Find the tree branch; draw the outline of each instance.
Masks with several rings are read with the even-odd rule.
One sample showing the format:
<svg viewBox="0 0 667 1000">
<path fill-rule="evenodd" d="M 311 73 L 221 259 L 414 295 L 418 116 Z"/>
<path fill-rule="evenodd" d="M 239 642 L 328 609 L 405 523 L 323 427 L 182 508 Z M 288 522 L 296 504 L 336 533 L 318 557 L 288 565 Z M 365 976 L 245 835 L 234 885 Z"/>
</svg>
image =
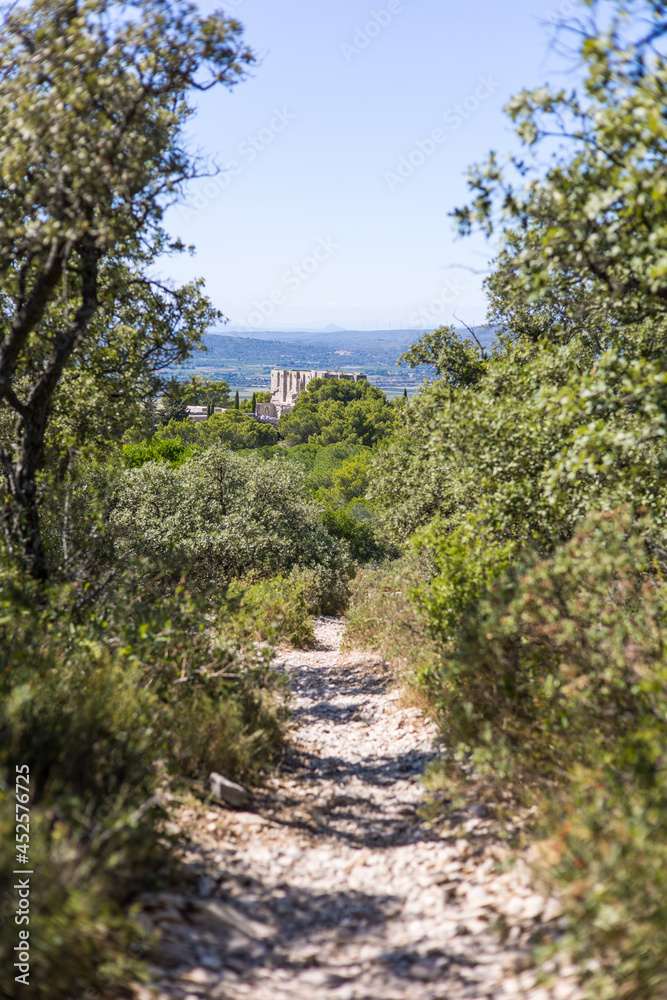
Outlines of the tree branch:
<svg viewBox="0 0 667 1000">
<path fill-rule="evenodd" d="M 480 355 L 483 361 L 488 359 L 487 352 L 479 340 L 476 334 L 472 328 L 466 323 L 458 317 L 453 313 L 454 318 L 459 322 L 461 322 L 473 337 L 480 351 Z"/>
<path fill-rule="evenodd" d="M 21 351 L 29 335 L 42 317 L 47 304 L 62 274 L 64 241 L 60 240 L 53 243 L 43 271 L 37 279 L 27 302 L 18 307 L 8 333 L 0 347 L 0 379 L 8 379 L 12 376 Z"/>
</svg>

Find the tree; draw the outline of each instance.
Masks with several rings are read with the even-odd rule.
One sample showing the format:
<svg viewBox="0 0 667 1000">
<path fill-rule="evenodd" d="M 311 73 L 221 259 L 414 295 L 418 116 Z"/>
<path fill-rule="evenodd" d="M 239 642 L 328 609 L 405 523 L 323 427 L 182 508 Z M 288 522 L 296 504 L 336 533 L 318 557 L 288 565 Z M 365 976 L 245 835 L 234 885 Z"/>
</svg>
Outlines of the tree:
<svg viewBox="0 0 667 1000">
<path fill-rule="evenodd" d="M 369 468 L 372 452 L 364 451 L 345 461 L 332 477 L 332 486 L 326 498 L 345 505 L 365 496 L 368 488 L 369 478 Z"/>
<path fill-rule="evenodd" d="M 184 400 L 187 404 L 198 405 L 224 406 L 230 404 L 230 390 L 227 381 L 216 381 L 193 374 L 188 381 L 182 383 Z"/>
<path fill-rule="evenodd" d="M 306 443 L 325 445 L 342 442 L 371 446 L 389 433 L 395 420 L 395 411 L 382 391 L 363 380 L 356 382 L 345 379 L 312 379 L 305 392 L 300 394 L 292 411 L 280 418 L 278 429 L 290 445 Z"/>
<path fill-rule="evenodd" d="M 227 443 L 232 450 L 236 450 L 276 445 L 278 441 L 278 431 L 270 424 L 262 423 L 234 409 L 229 409 L 224 412 L 212 415 L 210 419 L 197 425 L 197 441 L 207 447 L 215 443 Z"/>
<path fill-rule="evenodd" d="M 484 373 L 484 359 L 480 356 L 481 352 L 478 346 L 470 339 L 460 337 L 452 327 L 441 327 L 431 333 L 426 333 L 397 360 L 399 364 L 409 364 L 411 368 L 426 364 L 432 366 L 439 378 L 443 378 L 453 387 L 475 385 Z M 407 389 L 404 393 L 407 399 Z"/>
<path fill-rule="evenodd" d="M 236 390 L 234 398 L 234 409 L 238 410 L 239 408 L 239 394 L 238 390 Z"/>
<path fill-rule="evenodd" d="M 294 567 L 312 567 L 323 582 L 328 578 L 334 592 L 349 578 L 350 560 L 346 547 L 329 534 L 322 522 L 321 506 L 312 496 L 298 468 L 281 462 L 267 462 L 254 455 L 241 456 L 218 444 L 174 469 L 168 462 L 126 470 L 114 494 L 109 517 L 120 532 L 119 543 L 133 556 L 142 552 L 153 565 L 176 570 L 176 579 L 186 574 L 191 588 L 214 586 L 218 589 L 241 575 L 268 576 L 288 572 Z M 214 416 L 213 421 L 231 415 L 251 427 L 275 432 L 272 427 L 231 412 Z M 198 426 L 205 429 L 209 421 Z"/>
<path fill-rule="evenodd" d="M 0 49 L 0 206 L 0 279 L 3 338 L 0 344 L 0 407 L 15 420 L 14 442 L 1 452 L 11 515 L 4 520 L 11 539 L 19 541 L 35 576 L 48 575 L 40 528 L 37 475 L 44 459 L 45 438 L 57 389 L 67 370 L 98 347 L 94 318 L 100 309 L 104 269 L 112 262 L 133 272 L 129 290 L 148 294 L 149 281 L 140 265 L 169 247 L 159 224 L 164 210 L 187 181 L 202 171 L 185 146 L 183 128 L 193 111 L 186 98 L 191 90 L 206 90 L 219 83 L 230 86 L 240 80 L 253 56 L 241 41 L 242 26 L 218 13 L 203 17 L 182 0 L 144 0 L 133 7 L 111 0 L 84 0 L 77 4 L 54 5 L 47 0 L 33 0 L 30 4 L 11 8 L 4 21 Z M 174 293 L 154 283 L 165 305 Z M 183 249 L 177 240 L 170 249 Z"/>
<path fill-rule="evenodd" d="M 254 414 L 257 404 L 263 402 L 270 402 L 271 398 L 271 393 L 268 391 L 254 391 L 251 398 L 240 400 L 239 409 L 241 412 Z"/>
<path fill-rule="evenodd" d="M 192 420 L 172 420 L 158 427 L 151 441 L 151 445 L 162 441 L 171 440 L 178 440 L 186 445 L 198 443 L 199 439 L 198 432 L 204 422 L 198 423 Z"/>
<path fill-rule="evenodd" d="M 195 422 L 191 420 L 179 421 L 174 420 L 158 428 L 153 438 L 153 442 L 173 439 L 177 439 L 187 444 L 199 444 L 206 448 L 218 443 L 226 443 L 233 450 L 237 450 L 277 445 L 278 433 L 273 425 L 260 422 L 231 408 L 221 413 L 214 413 L 205 421 Z"/>
<path fill-rule="evenodd" d="M 163 397 L 163 409 L 160 423 L 168 423 L 172 420 L 177 421 L 181 421 L 189 419 L 189 414 L 187 405 L 177 398 L 169 397 Z"/>
<path fill-rule="evenodd" d="M 158 422 L 161 424 L 168 424 L 171 420 L 178 421 L 186 420 L 189 416 L 187 399 L 187 392 L 183 384 L 172 378 L 167 384 L 163 395 L 160 402 L 161 405 Z"/>
<path fill-rule="evenodd" d="M 109 440 L 120 440 L 128 431 L 141 437 L 150 432 L 158 416 L 152 401 L 165 390 L 164 370 L 183 362 L 218 314 L 201 293 L 199 282 L 165 292 L 144 278 L 144 270 L 155 259 L 136 247 L 126 249 L 125 259 L 110 257 L 100 263 L 99 276 L 98 309 L 90 321 L 85 345 L 71 356 L 53 393 L 45 435 L 39 489 L 44 502 L 49 504 L 54 488 L 84 453 L 107 454 Z M 48 362 L 51 338 L 64 320 L 66 310 L 76 308 L 76 291 L 69 282 L 70 302 L 52 302 L 40 328 L 41 337 L 33 337 L 21 356 L 15 387 L 26 398 Z M 13 455 L 19 436 L 19 416 L 10 406 L 0 404 L 0 448 Z M 8 542 L 15 540 L 16 532 L 12 530 L 12 516 L 17 512 L 13 504 L 4 504 Z M 6 300 L 0 288 L 0 302 Z"/>
<path fill-rule="evenodd" d="M 469 172 L 473 203 L 454 212 L 462 234 L 479 225 L 488 235 L 499 229 L 506 239 L 500 263 L 513 281 L 513 309 L 543 332 L 544 305 L 550 317 L 560 312 L 560 322 L 553 325 L 556 337 L 590 320 L 603 326 L 612 338 L 619 321 L 632 323 L 667 314 L 667 202 L 663 169 L 667 150 L 667 60 L 660 47 L 667 35 L 666 4 L 652 0 L 613 0 L 609 27 L 602 32 L 580 20 L 566 27 L 577 32 L 586 75 L 581 92 L 553 91 L 546 87 L 519 93 L 507 106 L 524 150 L 503 169 L 495 155 Z M 520 302 L 529 303 L 530 316 Z M 548 154 L 551 165 L 543 169 Z"/>
</svg>

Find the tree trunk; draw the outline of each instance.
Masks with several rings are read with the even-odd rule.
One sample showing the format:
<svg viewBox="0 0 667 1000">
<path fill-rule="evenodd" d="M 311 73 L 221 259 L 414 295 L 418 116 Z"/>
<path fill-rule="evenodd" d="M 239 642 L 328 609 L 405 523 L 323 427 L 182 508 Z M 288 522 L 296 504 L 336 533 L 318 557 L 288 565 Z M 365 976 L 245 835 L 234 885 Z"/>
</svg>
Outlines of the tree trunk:
<svg viewBox="0 0 667 1000">
<path fill-rule="evenodd" d="M 0 390 L 19 417 L 16 450 L 12 456 L 3 451 L 2 458 L 9 493 L 14 509 L 10 518 L 10 531 L 17 536 L 30 571 L 35 578 L 44 580 L 49 576 L 41 529 L 37 485 L 37 475 L 43 460 L 44 442 L 52 399 L 68 360 L 85 335 L 89 322 L 97 307 L 97 292 L 99 252 L 90 239 L 77 248 L 81 264 L 82 291 L 81 303 L 71 324 L 55 336 L 50 355 L 26 402 L 19 402 L 11 387 L 11 377 L 14 373 L 19 355 L 18 351 L 14 354 L 13 363 L 3 371 L 0 365 Z M 44 301 L 44 306 L 32 325 L 31 330 L 38 324 L 47 305 Z M 24 342 L 31 331 L 25 333 Z"/>
<path fill-rule="evenodd" d="M 18 458 L 11 468 L 11 476 L 9 480 L 10 494 L 15 508 L 12 527 L 14 534 L 18 535 L 25 559 L 32 575 L 39 580 L 46 580 L 48 573 L 42 538 L 37 492 L 37 474 L 43 449 L 43 436 L 32 430 L 26 435 L 25 431 Z"/>
</svg>

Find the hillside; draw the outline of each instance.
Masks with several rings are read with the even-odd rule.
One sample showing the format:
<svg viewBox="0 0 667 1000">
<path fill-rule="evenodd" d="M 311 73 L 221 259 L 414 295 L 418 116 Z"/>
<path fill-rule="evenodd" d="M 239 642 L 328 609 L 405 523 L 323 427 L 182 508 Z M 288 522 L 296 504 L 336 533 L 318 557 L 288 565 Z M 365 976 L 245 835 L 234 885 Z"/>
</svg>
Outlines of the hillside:
<svg viewBox="0 0 667 1000">
<path fill-rule="evenodd" d="M 196 352 L 185 364 L 168 369 L 178 378 L 185 378 L 194 373 L 225 380 L 241 393 L 268 386 L 270 371 L 274 367 L 362 371 L 368 375 L 371 382 L 390 395 L 401 393 L 406 386 L 411 393 L 427 377 L 433 376 L 427 365 L 412 371 L 407 367 L 397 367 L 398 357 L 420 336 L 417 330 L 397 331 L 327 331 L 320 333 L 260 333 L 247 337 L 214 332 L 203 337 L 206 352 Z M 482 343 L 489 343 L 492 335 L 479 327 L 476 331 Z"/>
</svg>

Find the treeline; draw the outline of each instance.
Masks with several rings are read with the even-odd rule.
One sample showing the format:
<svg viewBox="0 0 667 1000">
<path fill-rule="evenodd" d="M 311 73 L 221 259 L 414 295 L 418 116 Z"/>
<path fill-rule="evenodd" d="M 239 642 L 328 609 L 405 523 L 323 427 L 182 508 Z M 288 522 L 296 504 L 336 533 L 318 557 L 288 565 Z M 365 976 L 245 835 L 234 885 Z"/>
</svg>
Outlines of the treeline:
<svg viewBox="0 0 667 1000">
<path fill-rule="evenodd" d="M 192 376 L 190 380 L 180 383 L 172 380 L 167 386 L 159 404 L 153 414 L 153 440 L 178 439 L 189 444 L 198 443 L 206 446 L 214 442 L 226 443 L 234 450 L 259 447 L 284 441 L 286 445 L 309 444 L 325 445 L 344 442 L 372 447 L 391 433 L 401 398 L 392 405 L 383 392 L 366 381 L 312 379 L 305 392 L 300 394 L 292 411 L 282 416 L 276 427 L 252 419 L 256 403 L 270 401 L 270 392 L 253 393 L 250 399 L 240 401 L 237 390 L 233 405 L 228 384 Z M 207 421 L 196 424 L 189 419 L 187 407 L 192 404 L 205 404 L 211 408 Z M 224 408 L 224 412 L 214 412 L 214 407 Z"/>
</svg>

